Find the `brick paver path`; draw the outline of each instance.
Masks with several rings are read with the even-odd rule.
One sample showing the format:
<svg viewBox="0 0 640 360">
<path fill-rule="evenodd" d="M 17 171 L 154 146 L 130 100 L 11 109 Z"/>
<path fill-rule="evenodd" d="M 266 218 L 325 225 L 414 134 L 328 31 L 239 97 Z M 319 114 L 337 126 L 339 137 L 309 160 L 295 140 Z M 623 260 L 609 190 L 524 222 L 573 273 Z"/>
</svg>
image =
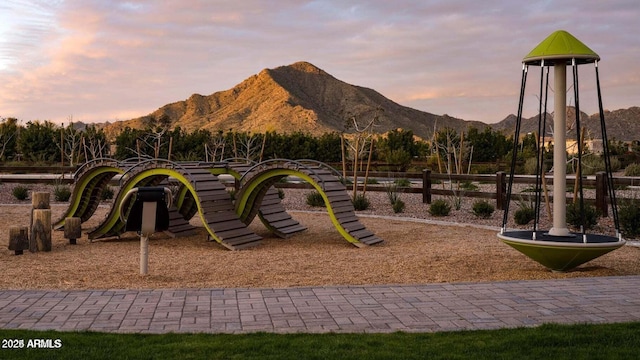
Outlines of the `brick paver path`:
<svg viewBox="0 0 640 360">
<path fill-rule="evenodd" d="M 174 332 L 240 333 L 262 331 L 282 333 L 301 332 L 391 332 L 395 331 L 422 332 L 531 326 L 547 323 L 598 323 L 640 321 L 640 276 L 625 276 L 556 280 L 414 285 L 313 287 L 249 289 L 234 288 L 218 289 L 101 290 L 87 291 L 0 290 L 0 328 L 42 329 L 156 333 Z"/>
</svg>

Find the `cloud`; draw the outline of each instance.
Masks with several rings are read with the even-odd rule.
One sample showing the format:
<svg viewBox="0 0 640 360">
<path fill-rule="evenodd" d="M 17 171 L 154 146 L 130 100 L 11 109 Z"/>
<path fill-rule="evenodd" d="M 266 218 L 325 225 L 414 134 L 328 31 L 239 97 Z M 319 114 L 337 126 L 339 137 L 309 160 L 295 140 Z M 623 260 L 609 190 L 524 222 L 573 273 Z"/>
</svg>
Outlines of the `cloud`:
<svg viewBox="0 0 640 360">
<path fill-rule="evenodd" d="M 603 91 L 613 94 L 611 108 L 632 107 L 639 91 L 640 66 L 635 60 L 640 44 L 635 32 L 639 10 L 634 1 L 542 1 L 526 3 L 497 1 L 307 1 L 283 0 L 274 3 L 256 0 L 231 1 L 150 1 L 67 0 L 58 2 L 40 1 L 18 1 L 0 4 L 1 21 L 0 32 L 0 116 L 15 116 L 25 120 L 38 119 L 64 120 L 70 115 L 84 121 L 104 121 L 144 115 L 167 103 L 185 99 L 193 93 L 207 94 L 227 89 L 265 68 L 271 68 L 303 60 L 310 61 L 343 81 L 372 88 L 395 101 L 430 112 L 494 122 L 515 111 L 522 57 L 554 30 L 567 29 L 602 56 Z"/>
</svg>

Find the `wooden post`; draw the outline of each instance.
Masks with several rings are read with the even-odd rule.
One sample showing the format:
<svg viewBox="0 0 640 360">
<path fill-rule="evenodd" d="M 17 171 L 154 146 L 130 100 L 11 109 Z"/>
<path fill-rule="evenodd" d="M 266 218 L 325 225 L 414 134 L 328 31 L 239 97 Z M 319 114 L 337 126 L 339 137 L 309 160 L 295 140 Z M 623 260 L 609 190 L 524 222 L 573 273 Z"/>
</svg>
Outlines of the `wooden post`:
<svg viewBox="0 0 640 360">
<path fill-rule="evenodd" d="M 505 204 L 506 198 L 505 199 L 506 191 L 506 176 L 505 172 L 500 171 L 496 173 L 496 208 L 499 210 L 504 210 L 507 204 Z"/>
<path fill-rule="evenodd" d="M 14 250 L 15 255 L 22 255 L 24 250 L 29 250 L 28 226 L 11 226 L 9 230 L 9 237 L 10 235 L 8 250 Z"/>
<path fill-rule="evenodd" d="M 49 209 L 50 207 L 50 193 L 46 192 L 33 192 L 32 195 L 32 208 L 35 209 Z"/>
<path fill-rule="evenodd" d="M 51 251 L 52 246 L 51 241 L 52 230 L 51 219 L 51 209 L 33 209 L 33 221 L 31 229 L 31 235 L 29 244 L 29 248 L 31 252 L 40 251 Z"/>
<path fill-rule="evenodd" d="M 422 202 L 427 204 L 431 204 L 431 189 L 432 183 L 430 175 L 431 175 L 431 170 L 429 169 L 424 169 L 423 172 L 423 176 L 422 193 L 423 197 Z"/>
<path fill-rule="evenodd" d="M 31 234 L 29 240 L 29 251 L 33 252 L 40 251 L 51 251 L 51 221 L 50 198 L 50 193 L 46 192 L 32 192 L 32 207 L 30 223 Z"/>
<path fill-rule="evenodd" d="M 75 245 L 77 239 L 81 238 L 81 217 L 68 217 L 65 219 L 64 230 L 64 237 L 69 240 L 69 244 Z"/>
<path fill-rule="evenodd" d="M 597 172 L 596 175 L 596 209 L 599 210 L 603 217 L 608 217 L 607 190 L 606 172 Z"/>
</svg>

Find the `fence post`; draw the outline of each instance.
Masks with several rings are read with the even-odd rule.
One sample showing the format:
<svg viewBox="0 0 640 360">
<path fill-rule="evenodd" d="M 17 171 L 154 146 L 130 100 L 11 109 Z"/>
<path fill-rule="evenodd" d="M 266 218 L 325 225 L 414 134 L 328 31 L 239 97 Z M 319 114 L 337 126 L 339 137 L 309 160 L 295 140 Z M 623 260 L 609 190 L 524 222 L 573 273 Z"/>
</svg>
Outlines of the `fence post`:
<svg viewBox="0 0 640 360">
<path fill-rule="evenodd" d="M 422 202 L 427 204 L 431 204 L 431 189 L 432 183 L 430 175 L 431 175 L 431 170 L 429 169 L 424 169 L 423 172 L 423 176 L 422 193 L 423 197 Z"/>
<path fill-rule="evenodd" d="M 607 190 L 606 172 L 596 172 L 596 209 L 601 213 L 602 217 L 608 217 L 607 194 L 608 188 Z"/>
<path fill-rule="evenodd" d="M 506 197 L 505 199 L 506 189 L 506 175 L 504 171 L 500 171 L 496 173 L 496 210 L 505 210 L 505 203 Z"/>
</svg>

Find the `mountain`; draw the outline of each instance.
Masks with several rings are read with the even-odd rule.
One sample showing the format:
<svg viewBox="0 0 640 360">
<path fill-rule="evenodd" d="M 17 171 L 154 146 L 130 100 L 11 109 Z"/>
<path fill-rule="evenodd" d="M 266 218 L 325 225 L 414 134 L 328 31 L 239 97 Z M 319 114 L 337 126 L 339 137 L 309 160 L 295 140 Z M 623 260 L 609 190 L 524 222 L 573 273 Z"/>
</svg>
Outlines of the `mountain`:
<svg viewBox="0 0 640 360">
<path fill-rule="evenodd" d="M 185 100 L 165 105 L 147 116 L 106 125 L 109 133 L 116 133 L 124 127 L 141 128 L 148 119 L 166 119 L 172 128 L 178 126 L 186 130 L 205 129 L 215 132 L 219 130 L 250 131 L 254 132 L 277 131 L 283 133 L 301 131 L 313 134 L 344 130 L 345 119 L 350 115 L 355 115 L 363 124 L 378 114 L 379 124 L 375 131 L 380 133 L 399 128 L 410 129 L 417 135 L 424 138 L 430 138 L 435 128 L 451 127 L 460 132 L 471 126 L 484 127 L 489 125 L 475 121 L 467 121 L 445 115 L 441 116 L 399 105 L 372 89 L 349 84 L 337 79 L 323 70 L 307 62 L 298 62 L 291 65 L 262 70 L 259 74 L 250 77 L 231 89 L 207 95 L 194 94 Z"/>
<path fill-rule="evenodd" d="M 511 135 L 515 129 L 516 115 L 510 115 L 500 122 L 490 125 L 476 121 L 469 121 L 444 115 L 438 115 L 399 105 L 372 89 L 349 84 L 334 77 L 325 71 L 307 62 L 297 62 L 290 65 L 264 70 L 248 78 L 231 89 L 207 95 L 194 94 L 185 100 L 165 105 L 148 115 L 125 121 L 119 121 L 105 126 L 106 133 L 111 138 L 125 127 L 143 128 L 150 119 L 160 119 L 172 128 L 178 126 L 190 132 L 197 129 L 205 129 L 213 132 L 230 130 L 255 132 L 276 131 L 282 133 L 301 131 L 316 135 L 333 131 L 344 131 L 345 119 L 354 115 L 364 124 L 375 116 L 379 116 L 379 125 L 375 131 L 381 133 L 400 128 L 412 130 L 419 137 L 430 139 L 434 130 L 448 127 L 460 132 L 470 127 L 484 128 L 488 126 Z M 640 140 L 640 107 L 631 108 L 605 112 L 608 138 L 620 140 Z M 600 137 L 599 114 L 589 115 L 581 113 L 584 125 L 596 137 Z M 538 131 L 537 116 L 523 120 L 521 134 Z M 575 108 L 568 107 L 568 124 L 573 123 Z M 552 123 L 552 114 L 548 114 L 546 129 L 548 134 Z"/>
<path fill-rule="evenodd" d="M 605 110 L 604 115 L 607 134 L 607 138 L 613 140 L 630 141 L 640 139 L 640 107 L 631 107 L 631 108 L 612 111 Z M 600 117 L 598 113 L 590 115 L 580 112 L 581 127 L 586 129 L 587 137 L 592 138 L 602 138 L 601 134 Z M 515 130 L 516 120 L 516 116 L 511 114 L 500 122 L 492 125 L 493 129 L 501 131 L 506 134 L 513 134 Z M 538 115 L 530 118 L 523 118 L 520 133 L 525 134 L 532 132 L 538 132 Z M 575 114 L 576 110 L 575 107 L 567 107 L 567 127 L 569 131 L 567 136 L 576 139 Z M 553 113 L 547 113 L 545 132 L 545 136 L 551 136 L 551 131 L 553 123 Z"/>
</svg>

